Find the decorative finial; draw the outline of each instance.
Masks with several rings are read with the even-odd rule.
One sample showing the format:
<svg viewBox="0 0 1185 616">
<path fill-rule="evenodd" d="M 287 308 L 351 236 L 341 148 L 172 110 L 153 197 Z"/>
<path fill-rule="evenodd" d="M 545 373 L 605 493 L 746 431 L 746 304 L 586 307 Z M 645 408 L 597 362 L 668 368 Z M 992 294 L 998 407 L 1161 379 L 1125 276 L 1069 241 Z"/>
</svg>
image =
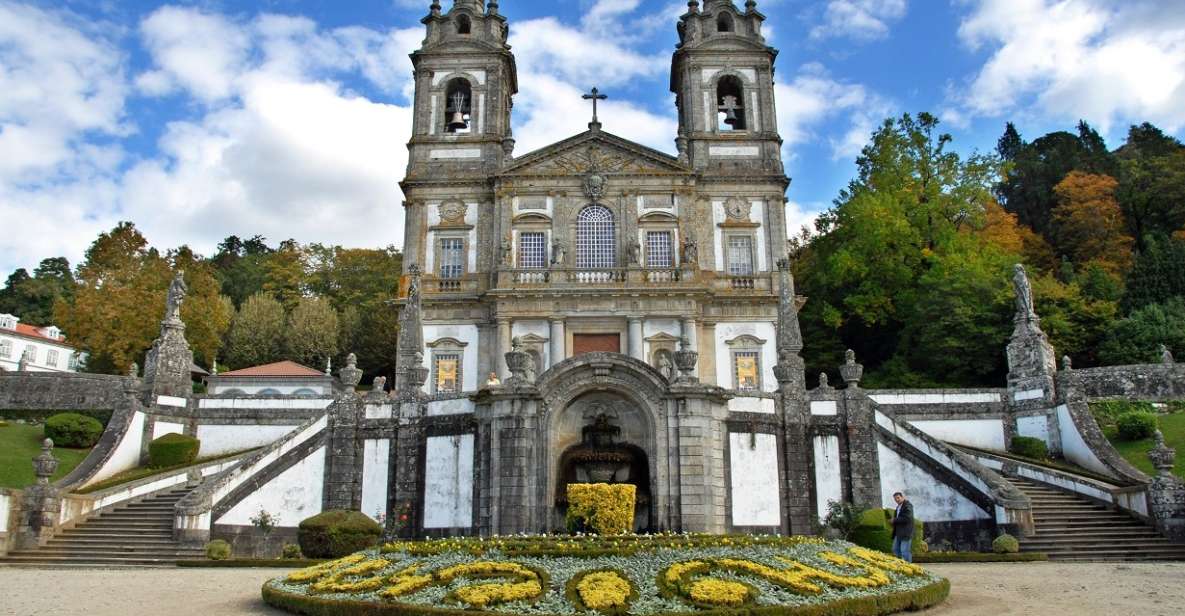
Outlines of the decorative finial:
<svg viewBox="0 0 1185 616">
<path fill-rule="evenodd" d="M 1062 369 L 1065 371 L 1072 371 L 1073 369 L 1072 361 L 1069 355 L 1064 355 L 1062 359 Z"/>
<path fill-rule="evenodd" d="M 840 367 L 840 372 L 843 379 L 849 388 L 853 388 L 857 387 L 862 377 L 864 367 L 860 364 L 856 362 L 855 352 L 849 348 L 845 353 L 845 364 Z"/>
<path fill-rule="evenodd" d="M 829 388 L 829 378 L 826 372 L 822 372 L 819 376 L 819 389 L 825 389 Z"/>
<path fill-rule="evenodd" d="M 489 0 L 487 7 L 487 13 L 490 15 L 497 15 L 498 13 L 499 5 L 498 0 Z"/>
<path fill-rule="evenodd" d="M 1174 356 L 1165 344 L 1161 344 L 1159 348 L 1161 363 L 1167 365 L 1173 365 L 1175 362 Z"/>
<path fill-rule="evenodd" d="M 755 11 L 757 6 L 756 0 L 747 0 L 745 4 L 746 11 L 750 13 Z"/>
<path fill-rule="evenodd" d="M 32 460 L 38 484 L 43 486 L 48 485 L 50 479 L 58 467 L 59 463 L 53 455 L 52 452 L 54 444 L 51 439 L 47 438 L 42 441 L 41 453 Z"/>
<path fill-rule="evenodd" d="M 129 367 L 128 372 L 128 377 L 139 378 L 139 367 L 136 362 L 132 362 Z"/>
<path fill-rule="evenodd" d="M 325 376 L 332 376 L 332 358 L 327 356 L 327 360 L 325 370 Z"/>
<path fill-rule="evenodd" d="M 346 367 L 339 370 L 339 377 L 342 383 L 347 386 L 352 390 L 360 383 L 362 376 L 362 370 L 357 368 L 357 358 L 354 353 L 350 353 L 347 357 L 346 363 Z"/>
<path fill-rule="evenodd" d="M 699 9 L 699 4 L 698 0 L 689 0 L 687 4 L 689 13 L 698 13 Z"/>
<path fill-rule="evenodd" d="M 1147 453 L 1148 457 L 1161 476 L 1167 477 L 1171 476 L 1175 465 L 1176 451 L 1166 445 L 1161 431 L 1157 430 L 1154 435 L 1155 443 L 1154 447 Z"/>
<path fill-rule="evenodd" d="M 441 12 L 442 8 L 438 0 L 433 0 L 430 6 L 430 14 L 434 16 L 439 16 Z"/>
</svg>

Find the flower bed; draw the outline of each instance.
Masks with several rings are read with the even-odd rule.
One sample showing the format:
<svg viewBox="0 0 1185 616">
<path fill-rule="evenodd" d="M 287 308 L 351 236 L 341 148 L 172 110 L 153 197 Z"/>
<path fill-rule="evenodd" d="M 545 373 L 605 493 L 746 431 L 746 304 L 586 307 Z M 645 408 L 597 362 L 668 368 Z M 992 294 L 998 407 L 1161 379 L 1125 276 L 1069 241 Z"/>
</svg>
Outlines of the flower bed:
<svg viewBox="0 0 1185 616">
<path fill-rule="evenodd" d="M 265 601 L 274 606 L 308 616 L 578 614 L 674 616 L 708 611 L 717 615 L 819 615 L 831 613 L 870 616 L 924 608 L 942 602 L 949 593 L 949 583 L 917 566 L 845 542 L 803 537 L 672 535 L 606 537 L 517 537 L 397 542 L 303 570 L 267 582 L 262 589 Z"/>
</svg>

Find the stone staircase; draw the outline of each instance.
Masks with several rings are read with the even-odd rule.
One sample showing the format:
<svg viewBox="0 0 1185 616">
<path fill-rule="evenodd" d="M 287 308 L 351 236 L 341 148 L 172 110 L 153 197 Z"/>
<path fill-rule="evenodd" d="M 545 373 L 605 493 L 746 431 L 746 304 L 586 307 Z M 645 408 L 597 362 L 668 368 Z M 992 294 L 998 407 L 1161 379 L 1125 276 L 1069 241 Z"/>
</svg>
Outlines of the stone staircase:
<svg viewBox="0 0 1185 616">
<path fill-rule="evenodd" d="M 174 506 L 191 488 L 182 488 L 159 492 L 104 512 L 60 533 L 48 541 L 46 545 L 35 550 L 13 551 L 5 558 L 0 558 L 0 564 L 40 566 L 52 565 L 73 566 L 162 566 L 173 565 L 179 560 L 197 560 L 206 557 L 201 548 L 185 548 L 173 539 Z"/>
<path fill-rule="evenodd" d="M 1171 543 L 1151 526 L 1121 511 L 1100 505 L 1074 493 L 1023 479 L 1012 477 L 1008 479 L 1031 499 L 1036 532 L 1033 536 L 1021 538 L 1021 552 L 1042 552 L 1048 554 L 1050 560 L 1065 561 L 1150 561 L 1185 560 L 1185 545 Z"/>
</svg>

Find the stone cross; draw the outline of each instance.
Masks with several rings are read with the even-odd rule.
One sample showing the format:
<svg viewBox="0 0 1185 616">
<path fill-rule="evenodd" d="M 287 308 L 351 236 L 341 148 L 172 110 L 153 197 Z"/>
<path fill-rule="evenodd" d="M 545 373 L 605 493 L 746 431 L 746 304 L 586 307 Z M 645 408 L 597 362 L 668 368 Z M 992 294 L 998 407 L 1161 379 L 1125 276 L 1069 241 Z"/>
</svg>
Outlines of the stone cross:
<svg viewBox="0 0 1185 616">
<path fill-rule="evenodd" d="M 593 110 L 592 121 L 589 126 L 591 128 L 595 126 L 598 127 L 600 126 L 597 113 L 597 105 L 598 101 L 608 99 L 607 95 L 601 94 L 597 88 L 593 87 L 590 93 L 582 95 L 583 99 L 592 101 Z"/>
</svg>

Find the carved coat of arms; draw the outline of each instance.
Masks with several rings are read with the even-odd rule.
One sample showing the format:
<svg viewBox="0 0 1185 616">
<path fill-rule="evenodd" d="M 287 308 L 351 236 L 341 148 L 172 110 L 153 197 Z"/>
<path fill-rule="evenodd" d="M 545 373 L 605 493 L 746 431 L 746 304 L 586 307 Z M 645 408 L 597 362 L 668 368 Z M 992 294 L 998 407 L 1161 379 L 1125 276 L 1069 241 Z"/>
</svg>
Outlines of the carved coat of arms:
<svg viewBox="0 0 1185 616">
<path fill-rule="evenodd" d="M 584 183 L 584 193 L 591 201 L 596 201 L 602 198 L 605 194 L 606 182 L 606 178 L 598 173 L 594 172 L 586 176 Z"/>
<path fill-rule="evenodd" d="M 458 223 L 463 222 L 467 211 L 467 207 L 462 201 L 446 201 L 440 205 L 439 210 L 441 221 L 447 223 Z"/>
</svg>

